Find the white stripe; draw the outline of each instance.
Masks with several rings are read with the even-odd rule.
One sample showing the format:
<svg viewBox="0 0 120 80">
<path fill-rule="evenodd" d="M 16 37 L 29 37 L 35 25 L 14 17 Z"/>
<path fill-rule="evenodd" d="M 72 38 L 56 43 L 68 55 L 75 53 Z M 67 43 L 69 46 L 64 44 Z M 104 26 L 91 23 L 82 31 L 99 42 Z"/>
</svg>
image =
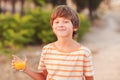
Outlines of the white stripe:
<svg viewBox="0 0 120 80">
<path fill-rule="evenodd" d="M 48 73 L 53 74 L 66 76 L 70 77 L 68 76 L 74 77 L 75 76 L 79 76 L 82 77 L 83 73 L 84 72 L 70 72 L 72 73 L 68 72 L 64 72 L 58 71 L 60 72 L 51 71 Z M 74 78 L 78 78 L 76 77 Z"/>
<path fill-rule="evenodd" d="M 52 75 L 52 79 L 55 80 L 84 80 L 81 78 L 67 78 L 55 76 L 53 77 Z M 50 77 L 49 75 L 48 77 Z M 47 80 L 48 80 L 48 79 L 47 78 Z"/>
<path fill-rule="evenodd" d="M 84 56 L 65 56 L 53 55 L 49 55 L 44 58 L 53 58 L 54 59 L 55 58 L 60 59 L 73 60 L 83 60 Z"/>
</svg>

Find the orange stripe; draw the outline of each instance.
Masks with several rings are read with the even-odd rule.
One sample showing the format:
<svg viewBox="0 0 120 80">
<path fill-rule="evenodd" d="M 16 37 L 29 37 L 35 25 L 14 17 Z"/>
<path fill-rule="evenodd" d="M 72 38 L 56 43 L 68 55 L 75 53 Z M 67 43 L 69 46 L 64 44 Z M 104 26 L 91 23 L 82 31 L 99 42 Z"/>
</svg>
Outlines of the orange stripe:
<svg viewBox="0 0 120 80">
<path fill-rule="evenodd" d="M 66 70 L 54 69 L 48 69 L 47 67 L 48 70 L 55 71 L 68 72 L 83 72 L 83 70 Z M 84 72 L 92 72 L 92 70 L 84 70 Z"/>
<path fill-rule="evenodd" d="M 84 60 L 69 60 L 63 59 L 51 58 L 43 58 L 46 60 L 54 60 L 61 61 L 65 61 L 76 62 L 80 62 L 78 61 L 83 62 L 90 62 L 91 60 L 86 61 Z"/>
<path fill-rule="evenodd" d="M 94 65 L 89 65 L 87 66 L 82 66 L 86 68 L 88 67 L 92 67 Z"/>
<path fill-rule="evenodd" d="M 62 54 L 51 53 L 53 54 L 49 53 L 44 53 L 47 54 L 55 55 L 59 55 L 64 56 L 62 55 L 69 56 L 83 56 L 88 57 L 92 54 L 87 55 L 83 54 L 70 54 L 66 53 Z M 43 50 L 54 50 L 59 51 L 57 49 L 51 48 L 43 48 Z M 89 52 L 89 51 L 85 49 L 81 49 L 78 51 L 83 50 L 87 52 Z"/>
<path fill-rule="evenodd" d="M 66 56 L 87 56 L 84 54 L 74 54 L 64 53 L 60 54 L 62 53 L 44 53 L 46 54 L 53 55 Z"/>
<path fill-rule="evenodd" d="M 53 80 L 55 79 L 49 78 L 47 79 L 49 80 Z"/>
<path fill-rule="evenodd" d="M 85 66 L 81 65 L 70 65 L 60 64 L 56 64 L 46 63 L 44 64 L 54 66 L 58 66 L 71 67 L 87 67 L 85 68 L 89 67 L 92 67 L 92 65 Z"/>
<path fill-rule="evenodd" d="M 84 72 L 92 72 L 94 70 L 84 70 Z"/>
<path fill-rule="evenodd" d="M 71 76 L 69 76 L 57 74 L 48 74 L 51 76 L 55 76 L 68 78 L 79 78 L 84 77 L 82 75 L 74 76 L 69 75 Z"/>
<path fill-rule="evenodd" d="M 83 65 L 70 65 L 60 64 L 56 64 L 48 63 L 44 63 L 47 65 L 58 66 L 71 67 L 83 67 Z"/>
<path fill-rule="evenodd" d="M 90 61 L 92 60 L 87 60 L 85 61 L 84 59 L 84 63 L 92 62 Z"/>
</svg>

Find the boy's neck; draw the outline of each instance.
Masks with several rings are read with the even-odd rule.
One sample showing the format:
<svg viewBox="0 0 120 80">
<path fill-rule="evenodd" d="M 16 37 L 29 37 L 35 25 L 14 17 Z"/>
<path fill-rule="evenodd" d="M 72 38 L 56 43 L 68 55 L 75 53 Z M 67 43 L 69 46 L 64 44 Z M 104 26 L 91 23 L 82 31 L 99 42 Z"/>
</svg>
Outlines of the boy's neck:
<svg viewBox="0 0 120 80">
<path fill-rule="evenodd" d="M 69 37 L 65 38 L 57 38 L 59 39 L 55 42 L 61 46 L 68 46 L 75 41 L 71 38 L 67 38 Z"/>
<path fill-rule="evenodd" d="M 55 45 L 59 50 L 68 51 L 68 52 L 72 50 L 77 50 L 75 49 L 79 48 L 79 44 L 73 39 L 58 39 L 55 43 Z"/>
</svg>

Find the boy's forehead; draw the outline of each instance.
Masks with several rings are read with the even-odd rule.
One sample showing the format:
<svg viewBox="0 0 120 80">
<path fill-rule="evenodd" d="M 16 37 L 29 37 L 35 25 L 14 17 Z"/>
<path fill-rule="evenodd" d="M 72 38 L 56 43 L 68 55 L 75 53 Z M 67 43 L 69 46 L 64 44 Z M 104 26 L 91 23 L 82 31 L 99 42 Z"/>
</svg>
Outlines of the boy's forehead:
<svg viewBox="0 0 120 80">
<path fill-rule="evenodd" d="M 65 17 L 57 17 L 53 20 L 61 19 L 68 20 L 71 20 L 69 18 Z"/>
</svg>

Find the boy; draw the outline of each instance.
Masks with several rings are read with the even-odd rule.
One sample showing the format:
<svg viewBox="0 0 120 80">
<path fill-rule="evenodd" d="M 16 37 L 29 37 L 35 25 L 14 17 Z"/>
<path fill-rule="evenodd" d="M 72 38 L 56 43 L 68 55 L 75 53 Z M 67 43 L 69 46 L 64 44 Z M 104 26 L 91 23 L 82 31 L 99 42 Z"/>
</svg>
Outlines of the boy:
<svg viewBox="0 0 120 80">
<path fill-rule="evenodd" d="M 59 5 L 52 14 L 51 17 L 50 21 L 52 28 L 53 31 L 57 38 L 57 41 L 56 41 L 52 43 L 47 44 L 49 45 L 44 46 L 42 52 L 39 65 L 38 68 L 41 71 L 37 72 L 34 72 L 30 70 L 26 67 L 24 70 L 24 72 L 30 76 L 35 80 L 85 80 L 94 80 L 93 77 L 93 67 L 91 57 L 91 53 L 89 49 L 83 46 L 77 42 L 73 39 L 75 34 L 78 29 L 79 25 L 79 18 L 76 12 L 69 7 L 65 5 Z M 16 63 L 15 62 L 18 57 L 14 56 L 13 57 L 12 64 Z M 14 65 L 13 65 L 13 69 L 14 67 Z"/>
</svg>

